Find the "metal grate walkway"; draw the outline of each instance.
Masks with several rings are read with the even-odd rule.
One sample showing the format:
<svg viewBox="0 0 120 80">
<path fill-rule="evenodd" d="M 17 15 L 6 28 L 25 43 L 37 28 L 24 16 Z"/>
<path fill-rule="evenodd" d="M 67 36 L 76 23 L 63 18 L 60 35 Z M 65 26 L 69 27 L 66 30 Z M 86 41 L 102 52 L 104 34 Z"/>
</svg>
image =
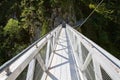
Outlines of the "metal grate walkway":
<svg viewBox="0 0 120 80">
<path fill-rule="evenodd" d="M 53 59 L 49 68 L 49 73 L 46 80 L 78 80 L 78 76 L 77 75 L 78 73 L 76 69 L 75 64 L 74 58 L 72 54 L 73 54 L 71 49 L 71 45 L 70 47 L 68 36 L 65 34 L 67 34 L 66 32 L 66 28 L 62 28 L 59 38 L 54 54 Z"/>
</svg>

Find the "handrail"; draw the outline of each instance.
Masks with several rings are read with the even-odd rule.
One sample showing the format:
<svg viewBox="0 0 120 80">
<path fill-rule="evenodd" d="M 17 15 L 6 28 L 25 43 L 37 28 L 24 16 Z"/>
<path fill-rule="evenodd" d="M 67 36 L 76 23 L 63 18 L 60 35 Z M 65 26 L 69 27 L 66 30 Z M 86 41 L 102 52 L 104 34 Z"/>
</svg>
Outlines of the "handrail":
<svg viewBox="0 0 120 80">
<path fill-rule="evenodd" d="M 72 26 L 67 25 L 66 29 L 67 31 L 67 33 L 69 37 L 70 43 L 72 47 L 73 53 L 76 63 L 76 64 L 78 68 L 79 73 L 80 75 L 82 71 L 82 73 L 81 77 L 84 78 L 81 80 L 103 80 L 107 78 L 111 80 L 111 79 L 114 80 L 119 80 L 120 78 L 120 60 L 119 60 L 103 49 L 96 44 L 92 41 L 80 33 L 76 30 L 71 27 Z"/>
<path fill-rule="evenodd" d="M 68 26 L 71 30 L 75 31 L 75 34 L 79 35 L 79 36 L 83 38 L 81 39 L 83 39 L 89 43 L 90 45 L 96 49 L 103 55 L 108 59 L 115 65 L 120 69 L 120 60 L 119 60 L 112 55 L 108 52 L 100 47 L 92 41 L 87 38 L 76 30 L 71 27 L 69 27 L 69 24 Z"/>
<path fill-rule="evenodd" d="M 17 55 L 5 63 L 1 66 L 0 67 L 0 73 L 4 70 L 5 70 L 14 62 L 20 57 L 24 54 L 26 53 L 24 52 L 26 52 L 31 48 L 34 46 L 40 41 L 44 38 L 49 34 L 50 34 L 52 35 L 58 28 L 60 29 L 61 28 L 60 25 L 59 26 L 45 35 L 36 41 L 28 47 L 21 52 Z M 52 33 L 52 34 L 51 34 L 51 33 Z"/>
<path fill-rule="evenodd" d="M 80 77 L 81 77 L 81 80 L 86 80 L 90 78 L 90 80 L 103 80 L 106 75 L 104 77 L 104 73 L 105 73 L 108 75 L 106 76 L 114 80 L 119 80 L 120 76 L 120 61 L 109 53 L 97 45 L 97 44 L 90 40 L 89 39 L 67 24 L 65 29 L 66 31 L 66 36 L 68 36 L 69 41 L 70 45 L 71 49 L 72 55 L 75 61 L 75 65 Z M 32 78 L 33 78 L 35 70 L 34 70 L 36 61 L 40 66 L 43 71 L 42 77 L 41 79 L 45 78 L 48 75 L 46 74 L 49 68 L 48 67 L 50 64 L 53 57 L 56 44 L 59 38 L 58 38 L 62 28 L 62 25 L 59 25 L 59 26 L 41 38 L 36 41 L 17 55 L 0 67 L 0 80 L 15 80 L 25 68 L 26 68 L 28 64 L 29 66 L 27 73 L 27 77 L 26 80 L 29 80 L 29 77 L 30 79 L 32 74 Z M 45 62 L 43 59 L 40 53 L 46 54 L 45 57 L 46 57 Z M 44 53 L 44 52 L 45 51 L 41 52 L 41 50 L 47 50 L 48 51 Z M 46 47 L 48 48 L 44 49 L 44 46 Z M 31 68 L 32 66 L 32 70 Z M 103 71 L 104 69 L 104 72 Z M 91 77 L 88 77 L 89 76 Z"/>
</svg>

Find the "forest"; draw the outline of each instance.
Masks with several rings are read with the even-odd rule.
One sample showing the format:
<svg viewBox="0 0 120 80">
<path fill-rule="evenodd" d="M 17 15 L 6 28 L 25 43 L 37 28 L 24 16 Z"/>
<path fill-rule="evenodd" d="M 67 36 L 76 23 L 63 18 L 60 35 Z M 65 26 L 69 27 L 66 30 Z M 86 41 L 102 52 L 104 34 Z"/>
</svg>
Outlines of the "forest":
<svg viewBox="0 0 120 80">
<path fill-rule="evenodd" d="M 47 33 L 52 30 L 64 20 L 65 21 L 72 26 L 75 26 L 85 20 L 88 15 L 95 9 L 95 12 L 90 17 L 82 26 L 79 26 L 75 27 L 75 28 L 90 39 L 92 40 L 106 50 L 119 59 L 120 59 L 120 4 L 120 0 L 104 0 L 100 6 L 96 9 L 97 4 L 101 3 L 100 2 L 100 0 L 1 0 L 0 3 L 0 65 L 1 65 L 13 57 L 35 41 Z"/>
</svg>

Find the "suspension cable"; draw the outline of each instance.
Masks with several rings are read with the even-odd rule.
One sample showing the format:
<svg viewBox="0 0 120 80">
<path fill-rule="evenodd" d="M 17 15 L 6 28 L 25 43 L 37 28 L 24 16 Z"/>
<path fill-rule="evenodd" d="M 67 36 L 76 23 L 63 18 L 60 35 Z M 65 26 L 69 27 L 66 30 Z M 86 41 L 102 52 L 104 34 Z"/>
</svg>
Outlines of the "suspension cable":
<svg viewBox="0 0 120 80">
<path fill-rule="evenodd" d="M 98 7 L 102 4 L 104 0 L 101 0 L 100 2 L 95 8 L 88 16 L 81 24 L 80 27 L 88 20 Z"/>
</svg>

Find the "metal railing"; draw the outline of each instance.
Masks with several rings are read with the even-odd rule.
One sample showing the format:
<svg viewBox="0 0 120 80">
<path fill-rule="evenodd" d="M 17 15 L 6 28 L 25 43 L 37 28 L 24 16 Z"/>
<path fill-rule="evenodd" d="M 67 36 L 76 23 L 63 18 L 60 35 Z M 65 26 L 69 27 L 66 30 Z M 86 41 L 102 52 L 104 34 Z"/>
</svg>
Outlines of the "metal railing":
<svg viewBox="0 0 120 80">
<path fill-rule="evenodd" d="M 62 25 L 59 25 L 58 27 L 46 35 L 42 38 L 38 40 L 12 59 L 4 64 L 4 65 L 0 67 L 0 80 L 41 80 L 39 79 L 44 80 L 46 79 L 48 67 L 50 66 L 53 56 L 53 55 L 60 32 L 62 28 Z M 76 62 L 77 71 L 80 73 L 78 74 L 81 78 L 81 80 L 120 80 L 120 60 L 119 60 L 106 51 L 90 40 L 74 29 L 68 25 L 66 25 L 66 30 L 67 34 L 66 35 L 68 36 L 72 51 L 73 51 L 73 56 Z"/>
<path fill-rule="evenodd" d="M 35 42 L 31 45 L 16 56 L 10 60 L 0 67 L 0 80 L 40 80 L 40 78 L 43 78 L 44 72 L 46 72 L 50 63 L 52 56 L 53 50 L 54 52 L 55 44 L 56 42 L 60 33 L 62 27 L 61 26 L 60 24 L 59 26 L 49 33 L 42 38 L 41 38 Z"/>
<path fill-rule="evenodd" d="M 76 61 L 76 66 L 77 66 L 79 71 L 81 75 L 81 79 L 84 80 L 120 80 L 120 60 L 119 60 L 103 49 L 93 42 L 77 31 L 68 25 L 67 25 L 66 29 L 67 31 L 68 37 L 69 35 L 69 40 L 70 40 L 73 51 L 74 56 Z"/>
</svg>

